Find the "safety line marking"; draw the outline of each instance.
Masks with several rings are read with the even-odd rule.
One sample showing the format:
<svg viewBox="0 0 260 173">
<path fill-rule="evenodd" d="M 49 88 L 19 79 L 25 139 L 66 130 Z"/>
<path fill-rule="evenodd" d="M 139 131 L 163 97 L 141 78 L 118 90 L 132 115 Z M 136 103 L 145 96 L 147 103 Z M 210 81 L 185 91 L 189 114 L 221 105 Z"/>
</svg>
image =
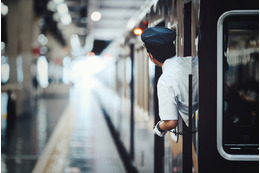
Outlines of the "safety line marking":
<svg viewBox="0 0 260 173">
<path fill-rule="evenodd" d="M 64 111 L 59 120 L 46 146 L 41 155 L 34 168 L 33 169 L 32 173 L 61 173 L 63 170 L 65 162 L 66 157 L 69 149 L 70 141 L 74 124 L 74 119 L 75 115 L 73 109 L 71 105 L 69 105 Z"/>
</svg>

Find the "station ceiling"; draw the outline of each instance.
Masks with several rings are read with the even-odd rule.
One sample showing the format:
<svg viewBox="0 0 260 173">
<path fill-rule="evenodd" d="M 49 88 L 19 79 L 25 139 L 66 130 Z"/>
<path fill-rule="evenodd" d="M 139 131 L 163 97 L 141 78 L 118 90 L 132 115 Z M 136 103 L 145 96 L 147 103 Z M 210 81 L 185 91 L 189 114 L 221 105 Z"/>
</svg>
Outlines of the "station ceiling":
<svg viewBox="0 0 260 173">
<path fill-rule="evenodd" d="M 57 0 L 58 1 L 62 1 L 67 4 L 67 5 L 72 21 L 68 26 L 62 26 L 58 21 L 53 19 L 55 15 L 55 11 L 51 10 L 51 5 L 55 0 L 34 0 L 35 12 L 44 17 L 47 18 L 46 25 L 43 29 L 48 30 L 54 34 L 61 44 L 68 44 L 69 37 L 74 34 L 78 35 L 80 40 L 81 46 L 83 46 L 92 42 L 94 46 L 97 46 L 99 51 L 102 50 L 102 46 L 106 46 L 110 42 L 120 36 L 124 33 L 127 25 L 128 20 L 132 17 L 139 11 L 140 7 L 144 4 L 145 0 Z M 93 21 L 90 16 L 95 12 L 100 12 L 102 18 L 98 21 Z M 58 27 L 53 26 L 57 25 Z"/>
</svg>

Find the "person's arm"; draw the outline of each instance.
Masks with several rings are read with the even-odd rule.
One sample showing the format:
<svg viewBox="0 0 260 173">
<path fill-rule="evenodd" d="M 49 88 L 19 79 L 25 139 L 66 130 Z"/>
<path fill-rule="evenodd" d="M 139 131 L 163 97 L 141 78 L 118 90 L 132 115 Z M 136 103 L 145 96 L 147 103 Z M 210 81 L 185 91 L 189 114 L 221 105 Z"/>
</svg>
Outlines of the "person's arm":
<svg viewBox="0 0 260 173">
<path fill-rule="evenodd" d="M 163 120 L 165 121 L 161 121 L 159 124 L 159 128 L 164 131 L 168 131 L 174 128 L 178 125 L 178 120 Z"/>
<path fill-rule="evenodd" d="M 160 119 L 163 121 L 159 121 L 155 126 L 154 129 L 154 133 L 161 137 L 163 137 L 167 131 L 168 131 L 174 128 L 178 125 L 178 115 L 177 104 L 175 100 L 173 91 L 171 91 L 167 85 L 167 83 L 163 81 L 164 80 L 160 78 L 157 87 L 158 95 L 159 113 Z"/>
</svg>

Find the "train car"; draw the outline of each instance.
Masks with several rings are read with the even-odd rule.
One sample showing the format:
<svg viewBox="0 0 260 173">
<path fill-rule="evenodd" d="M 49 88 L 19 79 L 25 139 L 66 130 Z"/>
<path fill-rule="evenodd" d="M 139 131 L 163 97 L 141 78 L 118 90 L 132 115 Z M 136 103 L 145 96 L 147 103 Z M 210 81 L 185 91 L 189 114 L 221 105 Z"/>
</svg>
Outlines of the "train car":
<svg viewBox="0 0 260 173">
<path fill-rule="evenodd" d="M 221 1 L 216 2 L 212 1 L 201 1 L 200 10 L 200 36 L 198 56 L 199 56 L 200 86 L 200 106 L 199 115 L 200 119 L 198 131 L 199 131 L 199 171 L 204 172 L 229 172 L 233 171 L 238 172 L 258 172 L 259 136 L 258 132 L 259 126 L 259 27 L 259 5 L 257 1 L 251 1 L 247 3 L 243 1 Z M 214 161 L 210 164 L 204 164 L 213 159 Z"/>
<path fill-rule="evenodd" d="M 140 12 L 129 21 L 129 28 L 123 38 L 115 41 L 104 51 L 104 56 L 107 52 L 113 55 L 114 60 L 106 70 L 99 74 L 99 78 L 103 80 L 108 90 L 102 93 L 101 103 L 112 128 L 124 162 L 129 172 L 138 172 L 157 173 L 166 172 L 187 173 L 194 172 L 198 173 L 231 172 L 258 172 L 259 148 L 259 33 L 259 3 L 255 0 L 246 2 L 238 0 L 157 0 L 155 1 L 148 1 L 140 8 Z M 199 60 L 199 109 L 195 115 L 190 115 L 190 124 L 188 128 L 180 117 L 178 127 L 173 134 L 169 132 L 163 139 L 152 134 L 152 128 L 159 120 L 156 84 L 162 72 L 160 68 L 150 62 L 143 44 L 139 36 L 134 35 L 133 30 L 137 28 L 145 29 L 154 26 L 163 26 L 175 30 L 177 34 L 175 42 L 177 56 L 183 57 L 190 56 Z"/>
</svg>

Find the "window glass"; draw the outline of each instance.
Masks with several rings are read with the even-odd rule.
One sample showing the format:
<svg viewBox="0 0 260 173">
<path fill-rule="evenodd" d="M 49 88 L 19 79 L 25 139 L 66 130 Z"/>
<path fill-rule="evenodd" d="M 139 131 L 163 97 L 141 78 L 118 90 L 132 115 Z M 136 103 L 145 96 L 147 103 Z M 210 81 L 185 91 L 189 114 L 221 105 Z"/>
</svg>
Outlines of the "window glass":
<svg viewBox="0 0 260 173">
<path fill-rule="evenodd" d="M 259 140 L 259 134 L 258 130 L 259 124 L 259 34 L 258 17 L 250 16 L 231 16 L 226 18 L 223 24 L 223 107 L 223 149 L 230 154 L 258 154 Z"/>
</svg>

